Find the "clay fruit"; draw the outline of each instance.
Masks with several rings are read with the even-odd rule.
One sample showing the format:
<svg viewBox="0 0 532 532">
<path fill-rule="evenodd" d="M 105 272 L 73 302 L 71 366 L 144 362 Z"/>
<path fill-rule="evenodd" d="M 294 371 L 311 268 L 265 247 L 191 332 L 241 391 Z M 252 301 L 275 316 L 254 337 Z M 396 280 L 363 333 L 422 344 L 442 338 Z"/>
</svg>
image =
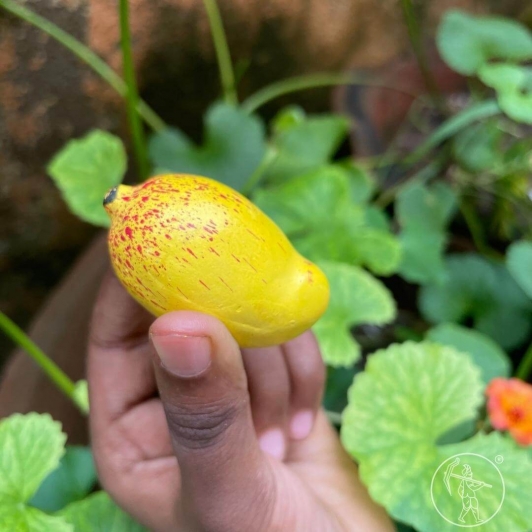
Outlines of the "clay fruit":
<svg viewBox="0 0 532 532">
<path fill-rule="evenodd" d="M 329 286 L 323 271 L 298 253 L 275 223 L 247 199 L 229 187 L 208 178 L 188 175 L 160 175 L 134 187 L 122 185 L 109 191 L 103 203 L 112 220 L 109 235 L 109 248 L 113 266 L 118 277 L 132 296 L 153 314 L 158 315 L 175 310 L 192 310 L 210 314 L 222 320 L 241 347 L 258 347 L 279 344 L 297 336 L 314 324 L 326 309 L 329 297 Z"/>
</svg>

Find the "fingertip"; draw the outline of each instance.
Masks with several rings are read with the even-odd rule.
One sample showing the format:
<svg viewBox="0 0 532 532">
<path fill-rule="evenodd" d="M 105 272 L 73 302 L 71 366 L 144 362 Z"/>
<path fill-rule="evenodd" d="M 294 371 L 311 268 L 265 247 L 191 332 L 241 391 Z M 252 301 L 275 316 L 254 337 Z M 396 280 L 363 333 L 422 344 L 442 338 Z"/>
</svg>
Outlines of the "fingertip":
<svg viewBox="0 0 532 532">
<path fill-rule="evenodd" d="M 167 336 L 171 335 L 186 336 L 209 337 L 216 347 L 229 343 L 231 347 L 235 347 L 236 343 L 232 336 L 223 323 L 215 317 L 210 315 L 199 312 L 182 310 L 169 312 L 161 316 L 154 321 L 149 331 L 150 337 L 157 336 Z"/>
</svg>

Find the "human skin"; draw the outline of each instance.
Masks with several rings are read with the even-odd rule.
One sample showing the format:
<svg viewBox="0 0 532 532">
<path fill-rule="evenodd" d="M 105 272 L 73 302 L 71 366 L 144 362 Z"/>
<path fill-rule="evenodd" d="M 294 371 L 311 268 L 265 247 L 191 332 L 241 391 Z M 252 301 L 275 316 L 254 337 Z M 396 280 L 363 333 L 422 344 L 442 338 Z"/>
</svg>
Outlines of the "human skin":
<svg viewBox="0 0 532 532">
<path fill-rule="evenodd" d="M 94 312 L 89 349 L 88 374 L 91 407 L 90 424 L 94 456 L 101 483 L 115 501 L 141 523 L 153 531 L 258 532 L 385 532 L 395 530 L 387 516 L 369 497 L 359 479 L 356 466 L 346 454 L 320 406 L 325 372 L 317 344 L 310 331 L 279 347 L 241 350 L 222 323 L 208 315 L 185 311 L 168 313 L 155 320 L 128 295 L 112 273 L 104 281 Z"/>
</svg>

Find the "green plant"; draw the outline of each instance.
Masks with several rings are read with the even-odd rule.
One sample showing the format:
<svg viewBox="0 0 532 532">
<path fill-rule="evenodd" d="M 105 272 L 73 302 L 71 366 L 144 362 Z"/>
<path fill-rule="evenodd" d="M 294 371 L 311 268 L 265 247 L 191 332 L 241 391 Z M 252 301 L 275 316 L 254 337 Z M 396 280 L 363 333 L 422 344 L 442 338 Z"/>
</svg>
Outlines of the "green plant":
<svg viewBox="0 0 532 532">
<path fill-rule="evenodd" d="M 482 530 L 530 530 L 532 518 L 526 507 L 532 497 L 528 476 L 532 473 L 531 453 L 503 433 L 493 431 L 483 407 L 485 387 L 493 378 L 515 375 L 524 380 L 532 377 L 532 307 L 529 176 L 532 170 L 532 143 L 525 128 L 532 122 L 531 32 L 515 22 L 495 17 L 474 17 L 453 9 L 444 16 L 436 36 L 439 52 L 450 67 L 471 80 L 466 106 L 454 111 L 434 88 L 429 65 L 420 47 L 420 31 L 409 0 L 402 3 L 410 34 L 434 100 L 429 109 L 450 112 L 412 153 L 403 153 L 392 145 L 384 157 L 370 160 L 342 159 L 337 154 L 349 131 L 348 119 L 334 115 L 309 115 L 296 106 L 281 110 L 267 125 L 256 111 L 278 96 L 313 87 L 350 83 L 382 84 L 378 80 L 328 73 L 278 81 L 239 104 L 228 47 L 215 1 L 205 0 L 215 41 L 224 99 L 205 111 L 203 143 L 198 147 L 180 129 L 167 127 L 137 96 L 131 62 L 126 60 L 126 84 L 73 38 L 10 0 L 0 0 L 0 5 L 45 30 L 76 53 L 127 99 L 139 179 L 146 175 L 145 152 L 149 155 L 152 172 L 171 171 L 204 174 L 242 191 L 275 220 L 300 252 L 321 264 L 331 283 L 331 307 L 314 328 L 330 371 L 325 402 L 333 421 L 340 425 L 343 444 L 360 465 L 361 475 L 371 494 L 397 520 L 423 531 L 455 529 L 435 512 L 430 499 L 432 474 L 442 461 L 461 452 L 504 456 L 501 473 L 513 488 L 506 504 Z M 18 449 L 23 460 L 28 440 L 37 429 L 48 435 L 33 461 L 19 465 L 29 471 L 8 486 L 0 481 L 0 523 L 32 522 L 44 530 L 88 530 L 93 515 L 122 520 L 121 530 L 138 529 L 101 492 L 83 499 L 95 482 L 88 465 L 75 473 L 79 458 L 72 449 L 53 478 L 46 479 L 62 497 L 61 502 L 39 504 L 38 484 L 58 465 L 64 440 L 57 425 L 46 416 L 32 415 L 7 419 L 0 424 L 0 462 L 7 456 L 5 449 Z M 104 227 L 109 223 L 100 201 L 107 189 L 122 181 L 128 164 L 121 139 L 97 130 L 67 144 L 47 168 L 73 212 L 88 222 Z M 87 410 L 84 382 L 75 386 L 4 316 L 0 326 L 36 359 L 64 392 Z M 127 24 L 127 2 L 121 2 L 124 58 L 131 57 Z M 402 291 L 419 292 L 419 304 L 407 309 L 397 295 Z M 386 184 L 385 167 L 392 165 L 401 177 L 392 187 Z M 155 130 L 145 144 L 139 116 Z"/>
</svg>

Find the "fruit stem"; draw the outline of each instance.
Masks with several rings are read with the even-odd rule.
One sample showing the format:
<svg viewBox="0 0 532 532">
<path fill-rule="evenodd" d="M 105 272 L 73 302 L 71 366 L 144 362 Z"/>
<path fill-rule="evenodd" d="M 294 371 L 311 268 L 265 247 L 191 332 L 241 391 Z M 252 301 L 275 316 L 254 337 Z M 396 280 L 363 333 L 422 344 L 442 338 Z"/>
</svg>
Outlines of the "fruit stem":
<svg viewBox="0 0 532 532">
<path fill-rule="evenodd" d="M 226 103 L 234 105 L 238 105 L 238 102 L 235 85 L 235 77 L 226 35 L 218 6 L 215 0 L 203 0 L 204 5 L 207 12 L 211 32 L 214 44 L 220 76 L 221 83 Z"/>
<path fill-rule="evenodd" d="M 79 404 L 75 394 L 76 385 L 27 335 L 22 329 L 21 329 L 8 317 L 4 313 L 0 312 L 0 327 L 8 337 L 29 355 L 60 390 L 83 412 L 83 407 Z"/>
<path fill-rule="evenodd" d="M 0 0 L 0 6 L 9 12 L 39 29 L 50 36 L 69 50 L 83 62 L 86 64 L 124 98 L 128 90 L 127 85 L 121 77 L 104 61 L 96 54 L 82 43 L 53 23 L 35 13 L 29 9 L 11 0 Z M 161 131 L 166 128 L 166 124 L 143 100 L 139 100 L 137 104 L 137 111 L 142 117 L 146 124 L 155 131 Z"/>
<path fill-rule="evenodd" d="M 129 0 L 120 0 L 119 4 L 121 45 L 123 60 L 123 64 L 124 76 L 127 84 L 126 103 L 128 119 L 132 138 L 138 173 L 141 181 L 143 181 L 148 177 L 149 167 L 146 145 L 143 128 L 136 110 L 139 99 L 133 60 L 129 19 Z"/>
</svg>

